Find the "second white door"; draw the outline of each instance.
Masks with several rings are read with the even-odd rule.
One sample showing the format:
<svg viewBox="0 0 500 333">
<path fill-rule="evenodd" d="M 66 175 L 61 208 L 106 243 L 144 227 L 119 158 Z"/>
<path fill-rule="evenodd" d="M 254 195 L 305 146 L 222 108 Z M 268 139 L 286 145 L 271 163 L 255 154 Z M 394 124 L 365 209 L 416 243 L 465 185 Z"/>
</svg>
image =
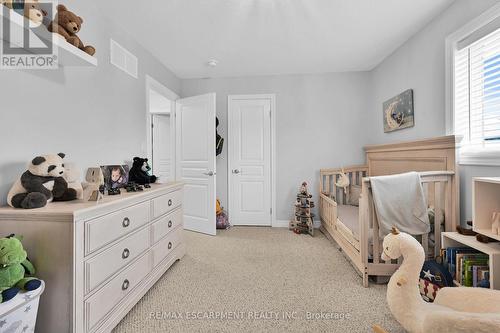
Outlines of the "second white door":
<svg viewBox="0 0 500 333">
<path fill-rule="evenodd" d="M 229 211 L 232 225 L 251 225 L 268 226 L 272 225 L 271 198 L 271 120 L 273 103 L 272 96 L 228 96 L 228 125 L 229 143 L 228 147 L 229 159 L 228 181 L 229 193 Z"/>
<path fill-rule="evenodd" d="M 152 114 L 152 141 L 153 145 L 152 158 L 152 173 L 156 175 L 159 183 L 166 183 L 174 180 L 174 167 L 172 162 L 173 152 L 173 143 L 175 139 L 173 135 L 173 125 L 171 119 L 171 114 Z"/>
</svg>

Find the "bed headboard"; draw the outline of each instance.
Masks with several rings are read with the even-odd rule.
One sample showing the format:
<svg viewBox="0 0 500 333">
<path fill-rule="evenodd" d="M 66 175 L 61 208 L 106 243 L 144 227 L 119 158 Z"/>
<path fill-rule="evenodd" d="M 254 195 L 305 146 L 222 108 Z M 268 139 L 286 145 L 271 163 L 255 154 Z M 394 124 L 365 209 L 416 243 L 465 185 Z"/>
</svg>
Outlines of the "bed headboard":
<svg viewBox="0 0 500 333">
<path fill-rule="evenodd" d="M 452 225 L 459 225 L 459 179 L 456 156 L 460 138 L 453 135 L 415 141 L 377 145 L 364 146 L 366 157 L 369 176 L 374 176 L 387 175 L 412 171 L 453 171 L 455 175 L 452 182 L 452 211 L 456 215 L 451 218 Z"/>
<path fill-rule="evenodd" d="M 370 176 L 375 176 L 401 173 L 411 171 L 456 171 L 456 150 L 459 142 L 455 136 L 451 135 L 429 139 L 406 142 L 365 146 L 367 164 Z"/>
</svg>

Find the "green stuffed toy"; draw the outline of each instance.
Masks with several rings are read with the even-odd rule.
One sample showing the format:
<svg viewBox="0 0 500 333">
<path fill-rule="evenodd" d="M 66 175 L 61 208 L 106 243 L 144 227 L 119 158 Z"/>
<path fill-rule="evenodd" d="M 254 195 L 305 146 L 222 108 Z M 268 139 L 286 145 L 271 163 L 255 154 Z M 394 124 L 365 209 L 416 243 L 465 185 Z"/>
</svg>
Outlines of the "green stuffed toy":
<svg viewBox="0 0 500 333">
<path fill-rule="evenodd" d="M 31 262 L 27 258 L 27 254 L 22 245 L 20 238 L 13 235 L 11 235 L 5 238 L 0 238 L 0 303 L 10 300 L 17 295 L 20 290 L 32 291 L 40 287 L 41 281 L 33 276 L 35 273 L 35 269 Z"/>
</svg>

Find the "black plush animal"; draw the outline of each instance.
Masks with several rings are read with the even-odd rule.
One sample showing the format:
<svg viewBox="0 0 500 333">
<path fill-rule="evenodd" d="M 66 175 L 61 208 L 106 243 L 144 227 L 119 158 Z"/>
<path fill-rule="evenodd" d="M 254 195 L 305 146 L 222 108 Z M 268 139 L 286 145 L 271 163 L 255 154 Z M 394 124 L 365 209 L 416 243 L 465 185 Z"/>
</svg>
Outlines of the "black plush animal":
<svg viewBox="0 0 500 333">
<path fill-rule="evenodd" d="M 67 201 L 77 199 L 77 194 L 76 190 L 72 188 L 68 188 L 68 184 L 64 177 L 65 168 L 63 159 L 66 154 L 60 153 L 55 155 L 36 156 L 30 163 L 27 170 L 14 184 L 8 194 L 7 201 L 10 206 L 17 208 L 31 209 L 44 207 L 48 202 L 55 201 Z"/>
<path fill-rule="evenodd" d="M 148 175 L 151 168 L 148 163 L 148 159 L 146 158 L 134 157 L 132 167 L 129 172 L 129 181 L 134 182 L 141 185 L 147 185 L 145 184 L 156 183 L 157 177 L 153 175 Z"/>
</svg>

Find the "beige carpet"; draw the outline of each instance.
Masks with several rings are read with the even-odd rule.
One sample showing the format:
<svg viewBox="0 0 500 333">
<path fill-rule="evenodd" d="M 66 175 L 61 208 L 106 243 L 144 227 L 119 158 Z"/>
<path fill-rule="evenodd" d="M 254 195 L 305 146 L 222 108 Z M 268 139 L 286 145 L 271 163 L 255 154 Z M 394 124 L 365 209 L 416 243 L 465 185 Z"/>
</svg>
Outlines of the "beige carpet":
<svg viewBox="0 0 500 333">
<path fill-rule="evenodd" d="M 114 333 L 139 332 L 370 332 L 371 324 L 378 323 L 390 332 L 403 332 L 401 327 L 392 317 L 385 303 L 385 286 L 371 284 L 370 288 L 363 288 L 359 277 L 344 257 L 326 237 L 318 231 L 314 238 L 307 235 L 296 235 L 284 228 L 233 227 L 229 230 L 219 232 L 216 238 L 186 231 L 187 255 L 172 267 L 131 311 L 115 329 Z M 227 316 L 223 320 L 216 316 Z"/>
</svg>

